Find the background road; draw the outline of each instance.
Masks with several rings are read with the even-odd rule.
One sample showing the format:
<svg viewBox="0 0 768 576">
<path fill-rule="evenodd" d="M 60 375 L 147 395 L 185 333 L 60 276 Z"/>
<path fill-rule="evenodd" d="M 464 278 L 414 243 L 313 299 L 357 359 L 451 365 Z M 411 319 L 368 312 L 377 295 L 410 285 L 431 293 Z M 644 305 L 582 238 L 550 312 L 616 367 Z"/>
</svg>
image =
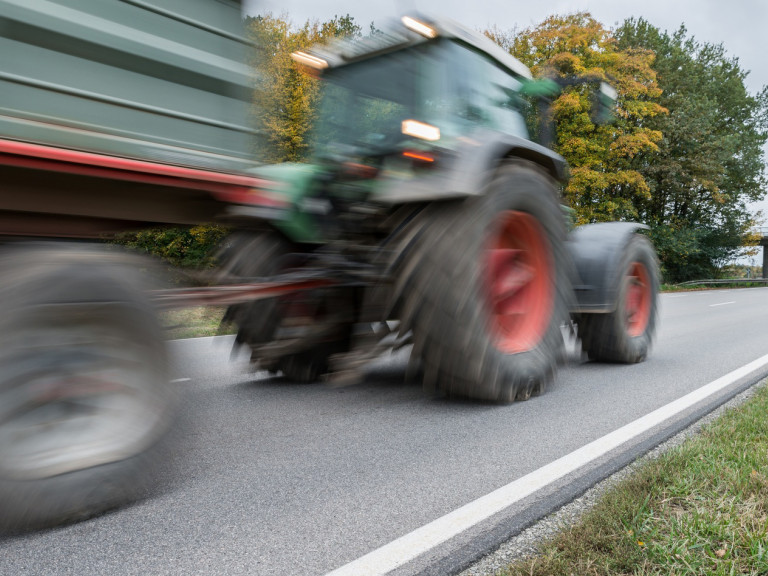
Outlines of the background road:
<svg viewBox="0 0 768 576">
<path fill-rule="evenodd" d="M 363 384 L 347 388 L 291 384 L 262 373 L 247 373 L 242 362 L 229 362 L 229 341 L 210 338 L 170 342 L 175 360 L 173 379 L 183 379 L 184 436 L 163 489 L 142 502 L 81 524 L 0 540 L 0 575 L 42 574 L 262 574 L 299 575 L 322 574 L 345 564 L 596 439 L 767 353 L 768 349 L 768 289 L 755 289 L 667 294 L 661 297 L 661 324 L 656 346 L 646 363 L 629 366 L 584 363 L 574 354 L 546 395 L 504 407 L 424 396 L 418 384 L 403 382 L 404 356 L 380 360 Z M 691 411 L 671 427 L 658 430 L 559 485 L 546 490 L 398 570 L 397 574 L 449 573 L 487 547 L 573 495 L 698 415 Z M 755 382 L 762 374 L 755 374 L 733 389 Z"/>
</svg>

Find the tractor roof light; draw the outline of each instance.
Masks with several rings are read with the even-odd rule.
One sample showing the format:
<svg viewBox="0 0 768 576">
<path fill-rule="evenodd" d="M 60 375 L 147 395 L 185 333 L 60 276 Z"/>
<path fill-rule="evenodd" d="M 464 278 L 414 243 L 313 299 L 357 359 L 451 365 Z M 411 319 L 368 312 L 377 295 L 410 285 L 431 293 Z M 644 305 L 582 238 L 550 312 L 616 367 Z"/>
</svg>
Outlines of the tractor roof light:
<svg viewBox="0 0 768 576">
<path fill-rule="evenodd" d="M 436 29 L 425 23 L 408 16 L 403 16 L 401 19 L 402 23 L 409 29 L 427 38 L 431 39 L 437 37 L 438 33 Z"/>
<path fill-rule="evenodd" d="M 296 51 L 291 54 L 291 58 L 295 61 L 316 70 L 321 70 L 328 67 L 328 62 L 324 59 L 302 51 Z"/>
<path fill-rule="evenodd" d="M 428 141 L 436 141 L 440 139 L 441 135 L 438 127 L 411 119 L 402 120 L 401 128 L 402 134 Z"/>
</svg>

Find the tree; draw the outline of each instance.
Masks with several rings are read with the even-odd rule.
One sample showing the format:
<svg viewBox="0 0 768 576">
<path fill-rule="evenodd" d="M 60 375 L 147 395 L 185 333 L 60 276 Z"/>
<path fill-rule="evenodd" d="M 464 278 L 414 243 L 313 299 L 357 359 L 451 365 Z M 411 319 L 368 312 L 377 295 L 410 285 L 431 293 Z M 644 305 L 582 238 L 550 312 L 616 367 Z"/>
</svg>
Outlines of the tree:
<svg viewBox="0 0 768 576">
<path fill-rule="evenodd" d="M 211 267 L 216 264 L 214 254 L 216 247 L 228 232 L 227 228 L 216 225 L 200 225 L 187 228 L 179 227 L 164 227 L 147 229 L 136 232 L 127 232 L 116 235 L 111 241 L 136 251 L 157 256 L 173 267 L 182 268 L 202 268 Z"/>
<path fill-rule="evenodd" d="M 721 265 L 743 252 L 742 245 L 757 242 L 757 237 L 751 231 L 759 215 L 751 215 L 747 204 L 763 197 L 766 184 L 762 148 L 766 141 L 768 124 L 768 93 L 765 88 L 755 96 L 749 94 L 744 84 L 747 73 L 739 67 L 738 59 L 728 56 L 723 46 L 696 42 L 682 25 L 674 34 L 663 32 L 642 19 L 628 19 L 615 31 L 620 48 L 652 50 L 656 55 L 654 66 L 661 91 L 653 100 L 668 110 L 670 114 L 649 119 L 648 127 L 664 134 L 656 149 L 646 151 L 634 158 L 634 167 L 648 181 L 651 196 L 637 203 L 640 219 L 652 226 L 651 234 L 659 252 L 666 278 L 674 281 L 713 276 Z"/>
<path fill-rule="evenodd" d="M 316 44 L 337 38 L 361 35 L 362 29 L 351 16 L 336 16 L 325 23 L 307 21 L 300 29 L 293 29 L 287 18 L 265 15 L 248 18 L 247 23 L 256 48 L 253 63 L 255 78 L 253 117 L 260 136 L 255 153 L 257 158 L 266 162 L 300 161 L 306 156 L 309 145 L 309 134 L 314 126 L 320 89 L 318 80 L 302 72 L 290 56 L 294 51 L 306 49 Z"/>
<path fill-rule="evenodd" d="M 558 76 L 607 81 L 618 90 L 617 120 L 611 125 L 597 126 L 590 117 L 594 87 L 583 85 L 567 88 L 553 103 L 554 120 L 557 126 L 555 147 L 569 162 L 573 174 L 565 190 L 565 196 L 575 212 L 577 223 L 613 220 L 631 220 L 639 218 L 637 205 L 650 200 L 650 187 L 643 174 L 634 167 L 633 160 L 638 154 L 655 150 L 662 137 L 660 132 L 647 126 L 648 119 L 663 114 L 666 110 L 656 101 L 660 93 L 652 67 L 653 53 L 648 49 L 620 48 L 611 32 L 585 12 L 563 16 L 551 16 L 535 27 L 507 33 L 494 28 L 485 33 L 532 69 L 534 76 L 545 77 Z"/>
</svg>

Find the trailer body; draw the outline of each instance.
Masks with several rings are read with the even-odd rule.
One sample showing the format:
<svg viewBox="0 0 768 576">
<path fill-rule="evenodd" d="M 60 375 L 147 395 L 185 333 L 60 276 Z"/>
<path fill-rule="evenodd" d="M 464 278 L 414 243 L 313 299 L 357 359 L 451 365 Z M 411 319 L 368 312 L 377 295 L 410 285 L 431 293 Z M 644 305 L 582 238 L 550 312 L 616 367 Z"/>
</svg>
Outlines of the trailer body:
<svg viewBox="0 0 768 576">
<path fill-rule="evenodd" d="M 252 79 L 246 62 L 248 43 L 243 34 L 240 2 L 229 0 L 0 0 L 0 171 L 0 235 L 87 237 L 152 224 L 189 224 L 210 221 L 221 207 L 215 194 L 248 186 L 253 142 L 248 120 Z"/>
</svg>

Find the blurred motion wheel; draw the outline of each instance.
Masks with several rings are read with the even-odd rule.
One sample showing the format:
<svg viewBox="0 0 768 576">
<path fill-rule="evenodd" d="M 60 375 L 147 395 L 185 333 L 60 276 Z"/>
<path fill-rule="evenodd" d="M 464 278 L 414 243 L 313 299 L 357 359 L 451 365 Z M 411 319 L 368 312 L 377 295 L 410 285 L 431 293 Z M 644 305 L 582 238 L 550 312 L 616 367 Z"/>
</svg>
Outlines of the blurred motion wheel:
<svg viewBox="0 0 768 576">
<path fill-rule="evenodd" d="M 480 195 L 461 202 L 430 205 L 415 217 L 404 235 L 406 245 L 401 248 L 405 253 L 396 269 L 394 314 L 401 320 L 401 331 L 413 330 L 414 349 L 412 353 L 422 360 L 425 388 L 455 395 L 497 402 L 523 400 L 542 392 L 554 375 L 562 340 L 561 325 L 568 319 L 568 305 L 571 293 L 564 242 L 565 226 L 554 183 L 546 173 L 533 163 L 512 160 L 502 165 L 493 176 L 486 190 Z"/>
<path fill-rule="evenodd" d="M 229 306 L 224 321 L 233 321 L 239 327 L 235 345 L 248 345 L 252 350 L 252 360 L 258 362 L 259 367 L 271 371 L 281 371 L 287 380 L 300 383 L 313 383 L 329 370 L 329 356 L 349 350 L 349 336 L 352 318 L 347 316 L 338 326 L 331 325 L 331 332 L 319 342 L 307 341 L 307 345 L 294 352 L 281 355 L 272 352 L 264 353 L 270 343 L 283 337 L 301 339 L 311 329 L 330 319 L 327 307 L 349 309 L 351 300 L 346 293 L 331 289 L 305 292 Z M 231 276 L 248 279 L 274 276 L 290 267 L 291 254 L 296 250 L 287 240 L 273 232 L 251 232 L 241 231 L 233 234 L 224 242 L 219 259 L 224 277 Z"/>
<path fill-rule="evenodd" d="M 643 361 L 646 357 L 652 344 L 656 329 L 659 276 L 655 253 L 650 242 L 646 237 L 635 234 L 625 247 L 616 276 L 618 286 L 616 290 L 617 300 L 614 312 L 606 314 L 582 314 L 578 324 L 578 333 L 584 350 L 590 359 L 597 361 L 627 363 L 635 363 Z"/>
<path fill-rule="evenodd" d="M 42 527 L 88 517 L 140 496 L 151 483 L 176 404 L 174 390 L 168 382 L 166 352 L 155 312 L 144 297 L 144 282 L 139 280 L 138 259 L 81 248 L 66 249 L 50 246 L 9 250 L 0 257 L 2 276 L 0 294 L 5 310 L 0 322 L 0 529 L 12 531 Z"/>
</svg>

